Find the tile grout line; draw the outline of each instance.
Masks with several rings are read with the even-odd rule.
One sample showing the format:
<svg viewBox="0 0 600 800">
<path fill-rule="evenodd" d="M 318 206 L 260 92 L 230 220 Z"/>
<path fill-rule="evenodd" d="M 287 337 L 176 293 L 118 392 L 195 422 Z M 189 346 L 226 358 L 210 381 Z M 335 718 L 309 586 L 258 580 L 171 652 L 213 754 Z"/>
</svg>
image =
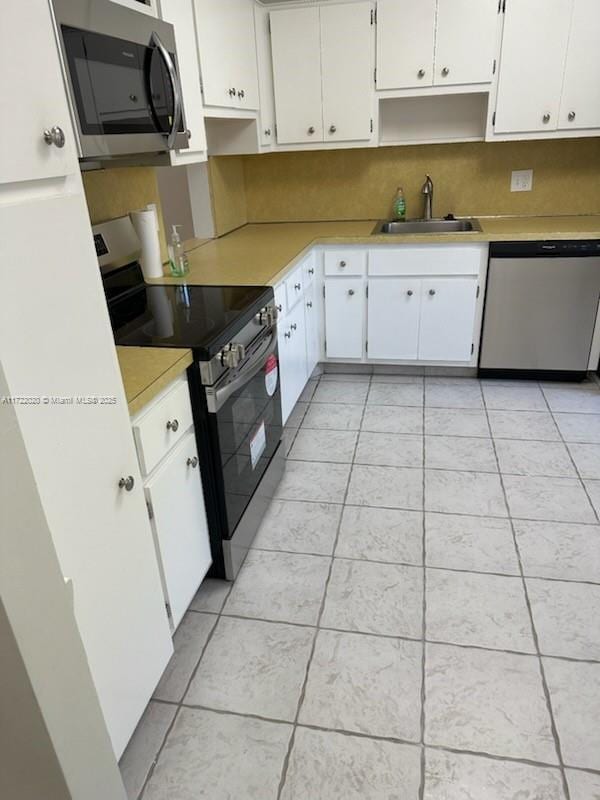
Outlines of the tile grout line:
<svg viewBox="0 0 600 800">
<path fill-rule="evenodd" d="M 426 787 L 426 758 L 425 741 L 426 719 L 426 651 L 427 629 L 427 585 L 426 552 L 425 476 L 426 452 L 425 417 L 425 389 L 426 385 L 424 380 L 423 388 L 422 433 L 422 555 L 422 623 L 421 686 L 421 710 L 420 725 L 421 733 L 420 774 L 419 800 L 424 800 Z"/>
<path fill-rule="evenodd" d="M 316 622 L 315 630 L 298 702 L 294 719 L 292 731 L 282 766 L 277 794 L 277 800 L 281 800 L 287 778 L 291 757 L 293 751 L 300 712 L 305 698 L 308 682 L 308 678 L 314 655 L 321 621 L 325 606 L 328 588 L 332 573 L 336 549 L 340 533 L 343 515 L 343 509 L 348 495 L 352 473 L 352 464 L 351 464 L 342 503 L 342 510 L 337 523 L 336 534 L 330 559 L 329 571 L 326 579 Z M 369 377 L 367 392 L 361 416 L 361 425 L 366 407 L 366 399 L 370 390 L 371 378 Z M 354 456 L 358 445 L 358 435 L 354 447 Z"/>
<path fill-rule="evenodd" d="M 560 770 L 564 796 L 567 800 L 571 800 L 562 753 L 559 735 L 554 716 L 549 689 L 539 645 L 539 641 L 524 573 L 520 551 L 514 526 L 503 477 L 499 470 L 500 481 L 510 524 L 521 577 L 522 585 L 529 616 L 532 637 L 538 661 L 538 667 L 547 710 L 549 715 L 551 730 Z M 492 436 L 492 443 L 498 464 L 498 468 L 500 467 L 494 438 Z M 484 394 L 482 390 L 483 403 L 489 423 L 489 416 Z M 545 396 L 540 386 L 544 399 Z"/>
</svg>

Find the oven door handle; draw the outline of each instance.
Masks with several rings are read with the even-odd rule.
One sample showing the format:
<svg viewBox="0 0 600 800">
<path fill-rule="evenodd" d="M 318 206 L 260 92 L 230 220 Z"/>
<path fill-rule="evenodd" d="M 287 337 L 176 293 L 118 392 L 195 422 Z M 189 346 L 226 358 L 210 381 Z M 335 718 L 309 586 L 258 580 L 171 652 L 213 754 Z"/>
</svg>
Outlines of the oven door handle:
<svg viewBox="0 0 600 800">
<path fill-rule="evenodd" d="M 252 379 L 264 366 L 265 359 L 275 351 L 277 347 L 277 331 L 275 325 L 271 330 L 271 335 L 259 349 L 252 359 L 248 361 L 234 379 L 220 388 L 216 388 L 206 387 L 207 401 L 208 409 L 210 413 L 217 413 L 236 390 Z"/>
<path fill-rule="evenodd" d="M 179 126 L 179 122 L 183 119 L 182 115 L 183 111 L 183 105 L 181 85 L 173 61 L 169 52 L 162 42 L 158 33 L 154 31 L 151 37 L 151 41 L 155 46 L 161 57 L 167 70 L 172 88 L 174 101 L 174 109 L 170 132 L 167 135 L 167 148 L 170 150 L 174 148 Z"/>
</svg>

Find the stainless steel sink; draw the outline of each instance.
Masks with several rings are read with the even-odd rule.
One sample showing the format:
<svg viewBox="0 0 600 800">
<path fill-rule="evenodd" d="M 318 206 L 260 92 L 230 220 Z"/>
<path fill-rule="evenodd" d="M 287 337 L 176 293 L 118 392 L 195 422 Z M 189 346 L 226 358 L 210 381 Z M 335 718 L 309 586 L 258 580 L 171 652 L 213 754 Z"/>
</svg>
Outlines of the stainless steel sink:
<svg viewBox="0 0 600 800">
<path fill-rule="evenodd" d="M 476 232 L 481 231 L 481 227 L 476 219 L 456 219 L 450 220 L 442 219 L 420 220 L 392 221 L 388 221 L 378 222 L 372 233 L 375 234 L 406 234 L 415 233 Z"/>
</svg>

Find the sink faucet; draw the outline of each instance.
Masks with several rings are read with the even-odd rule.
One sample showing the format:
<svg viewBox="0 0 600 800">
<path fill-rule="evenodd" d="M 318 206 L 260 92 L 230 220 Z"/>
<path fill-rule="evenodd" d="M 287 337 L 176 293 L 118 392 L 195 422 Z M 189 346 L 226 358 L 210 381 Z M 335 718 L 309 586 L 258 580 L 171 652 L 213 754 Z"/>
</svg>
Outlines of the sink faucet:
<svg viewBox="0 0 600 800">
<path fill-rule="evenodd" d="M 426 220 L 432 220 L 433 189 L 434 190 L 433 182 L 430 176 L 427 173 L 426 180 L 421 189 L 421 191 L 425 198 L 424 209 L 424 214 L 423 218 Z"/>
</svg>

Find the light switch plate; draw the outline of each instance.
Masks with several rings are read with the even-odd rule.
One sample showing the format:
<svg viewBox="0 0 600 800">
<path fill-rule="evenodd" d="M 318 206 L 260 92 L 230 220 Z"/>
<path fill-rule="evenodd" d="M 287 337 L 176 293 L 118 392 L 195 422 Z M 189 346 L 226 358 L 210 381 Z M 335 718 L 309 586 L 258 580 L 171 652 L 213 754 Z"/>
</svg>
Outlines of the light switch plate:
<svg viewBox="0 0 600 800">
<path fill-rule="evenodd" d="M 511 192 L 516 192 L 531 191 L 533 182 L 533 169 L 527 170 L 518 170 L 512 171 L 511 178 Z"/>
</svg>

